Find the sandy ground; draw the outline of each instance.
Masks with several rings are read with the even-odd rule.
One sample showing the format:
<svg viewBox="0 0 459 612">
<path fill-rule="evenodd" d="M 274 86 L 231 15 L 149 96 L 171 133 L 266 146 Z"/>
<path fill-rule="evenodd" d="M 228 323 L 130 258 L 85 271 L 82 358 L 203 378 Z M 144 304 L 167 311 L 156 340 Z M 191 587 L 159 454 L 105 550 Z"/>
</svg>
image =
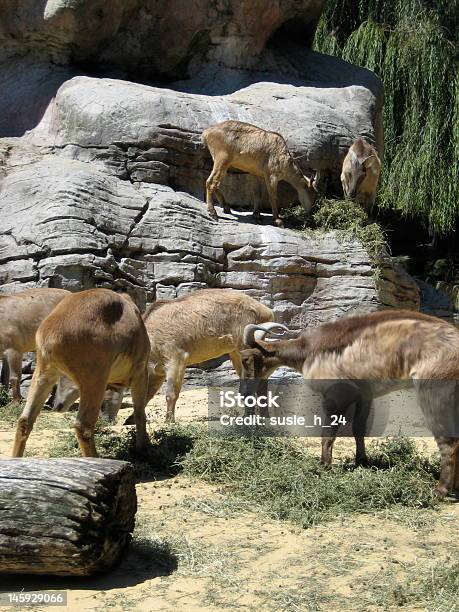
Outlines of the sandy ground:
<svg viewBox="0 0 459 612">
<path fill-rule="evenodd" d="M 158 481 L 138 483 L 137 490 L 139 506 L 136 531 L 138 535 L 157 539 L 160 547 L 169 542 L 178 560 L 175 568 L 163 550 L 159 563 L 154 563 L 158 550 L 141 541 L 133 544 L 119 566 L 107 575 L 89 579 L 63 579 L 19 577 L 1 577 L 1 589 L 20 590 L 65 589 L 68 596 L 68 610 L 298 610 L 392 610 L 378 593 L 407 579 L 412 573 L 440 562 L 459 558 L 459 503 L 444 503 L 439 511 L 400 510 L 368 515 L 352 515 L 305 531 L 287 522 L 274 521 L 254 512 L 236 513 L 225 508 L 224 497 L 217 488 L 178 476 Z M 29 455 L 45 456 L 56 434 L 55 426 L 69 427 L 62 414 L 48 414 L 42 419 L 51 425 L 48 429 L 40 428 L 39 421 L 28 442 Z M 207 410 L 206 391 L 192 390 L 182 393 L 177 406 L 177 421 L 201 421 Z M 0 458 L 8 458 L 14 432 L 11 425 L 0 421 Z M 150 428 L 163 421 L 165 409 L 164 397 L 158 395 L 149 406 Z M 336 457 L 351 454 L 352 440 L 342 439 L 336 442 Z M 305 444 L 319 454 L 319 439 L 305 439 Z M 423 439 L 430 450 L 434 449 L 433 440 Z M 123 416 L 130 413 L 130 409 L 123 409 Z"/>
</svg>

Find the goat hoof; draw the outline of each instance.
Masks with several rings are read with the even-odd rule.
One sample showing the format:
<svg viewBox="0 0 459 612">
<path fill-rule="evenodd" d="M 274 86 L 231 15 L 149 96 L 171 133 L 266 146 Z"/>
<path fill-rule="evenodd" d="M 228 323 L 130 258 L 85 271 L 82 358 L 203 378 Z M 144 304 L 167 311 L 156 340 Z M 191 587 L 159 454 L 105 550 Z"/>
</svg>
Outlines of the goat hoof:
<svg viewBox="0 0 459 612">
<path fill-rule="evenodd" d="M 277 217 L 274 222 L 277 227 L 284 227 L 284 223 L 282 219 L 278 218 Z"/>
<path fill-rule="evenodd" d="M 135 424 L 135 416 L 133 412 L 124 422 L 123 425 L 131 425 Z"/>
<path fill-rule="evenodd" d="M 435 494 L 438 499 L 441 500 L 445 498 L 449 491 L 448 490 L 446 487 L 439 485 L 435 490 Z"/>
<path fill-rule="evenodd" d="M 215 221 L 218 222 L 218 217 L 216 212 L 214 211 L 208 211 L 209 217 Z"/>
</svg>

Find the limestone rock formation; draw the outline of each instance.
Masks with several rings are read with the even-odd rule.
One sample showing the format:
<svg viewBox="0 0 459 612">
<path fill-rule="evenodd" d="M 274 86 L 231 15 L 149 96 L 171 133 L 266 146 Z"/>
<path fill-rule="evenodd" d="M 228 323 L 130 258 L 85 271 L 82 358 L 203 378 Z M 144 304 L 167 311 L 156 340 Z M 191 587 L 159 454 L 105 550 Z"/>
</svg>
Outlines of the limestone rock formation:
<svg viewBox="0 0 459 612">
<path fill-rule="evenodd" d="M 358 241 L 342 241 L 332 234 L 311 233 L 306 238 L 291 230 L 279 229 L 269 225 L 269 215 L 262 225 L 254 224 L 248 214 L 222 215 L 218 224 L 209 218 L 203 202 L 185 193 L 154 183 L 135 183 L 104 171 L 105 166 L 67 158 L 49 153 L 35 159 L 30 152 L 30 163 L 11 166 L 1 185 L 0 281 L 5 290 L 18 283 L 29 283 L 77 289 L 81 287 L 112 286 L 128 289 L 142 306 L 156 298 L 174 297 L 194 288 L 210 286 L 241 288 L 276 309 L 279 319 L 295 326 L 328 320 L 348 311 L 373 309 L 381 305 L 412 307 L 416 305 L 417 290 L 409 278 L 387 266 L 376 283 L 370 257 Z"/>
</svg>

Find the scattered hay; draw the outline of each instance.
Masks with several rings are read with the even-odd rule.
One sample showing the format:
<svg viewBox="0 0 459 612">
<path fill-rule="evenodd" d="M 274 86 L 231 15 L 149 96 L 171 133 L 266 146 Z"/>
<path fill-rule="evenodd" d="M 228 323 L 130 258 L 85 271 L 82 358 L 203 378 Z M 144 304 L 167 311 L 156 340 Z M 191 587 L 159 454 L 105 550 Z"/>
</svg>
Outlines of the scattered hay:
<svg viewBox="0 0 459 612">
<path fill-rule="evenodd" d="M 136 450 L 135 439 L 135 428 L 131 427 L 120 433 L 110 428 L 101 418 L 96 426 L 95 437 L 96 447 L 101 457 L 127 461 L 133 464 L 137 475 L 140 479 L 165 475 L 176 475 L 181 469 L 177 461 L 191 449 L 195 439 L 199 434 L 199 427 L 174 425 L 175 426 L 166 426 L 159 430 L 153 431 L 151 435 L 151 444 L 145 456 L 140 456 Z M 77 441 L 73 432 L 65 431 L 60 434 L 54 446 L 50 448 L 50 457 L 81 457 Z"/>
<path fill-rule="evenodd" d="M 40 413 L 34 425 L 34 431 L 49 430 L 59 430 L 63 428 L 72 427 L 75 419 L 74 413 L 59 413 L 43 409 Z M 21 414 L 24 407 L 24 402 L 14 402 L 7 396 L 8 402 L 2 405 L 0 400 L 0 430 L 5 424 L 8 429 L 16 426 L 17 421 Z"/>
<path fill-rule="evenodd" d="M 459 594 L 459 564 L 456 560 L 446 563 L 416 564 L 409 569 L 402 581 L 394 569 L 386 570 L 368 578 L 364 576 L 361 580 L 361 588 L 360 603 L 376 606 L 380 609 L 389 610 L 401 608 L 409 610 L 414 609 L 420 609 L 439 612 L 447 612 L 457 610 L 457 602 Z"/>
</svg>

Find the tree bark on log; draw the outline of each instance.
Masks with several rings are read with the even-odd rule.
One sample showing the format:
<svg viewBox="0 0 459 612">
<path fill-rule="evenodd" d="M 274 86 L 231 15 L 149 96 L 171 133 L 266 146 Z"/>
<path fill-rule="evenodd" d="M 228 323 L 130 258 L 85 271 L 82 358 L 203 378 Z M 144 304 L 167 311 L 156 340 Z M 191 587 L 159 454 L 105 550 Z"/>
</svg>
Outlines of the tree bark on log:
<svg viewBox="0 0 459 612">
<path fill-rule="evenodd" d="M 128 462 L 103 459 L 27 459 L 0 460 L 0 573 L 19 573 L 85 576 L 110 569 L 119 559 L 122 552 L 131 539 L 137 507 L 134 470 Z"/>
</svg>

